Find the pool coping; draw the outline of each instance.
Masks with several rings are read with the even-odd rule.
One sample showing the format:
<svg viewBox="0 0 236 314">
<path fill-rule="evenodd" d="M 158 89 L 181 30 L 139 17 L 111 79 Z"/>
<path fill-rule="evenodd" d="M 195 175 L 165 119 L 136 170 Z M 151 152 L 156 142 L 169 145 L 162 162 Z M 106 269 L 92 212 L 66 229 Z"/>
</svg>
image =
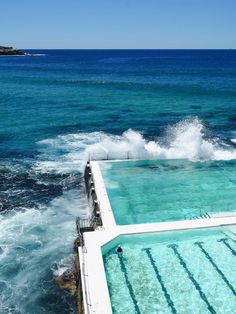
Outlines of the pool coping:
<svg viewBox="0 0 236 314">
<path fill-rule="evenodd" d="M 236 225 L 236 217 L 235 215 L 224 217 L 217 217 L 205 219 L 188 220 L 169 222 L 163 222 L 127 225 L 116 225 L 115 219 L 112 210 L 105 185 L 99 165 L 98 161 L 91 161 L 90 164 L 93 176 L 93 180 L 95 184 L 95 188 L 101 211 L 101 217 L 103 222 L 103 226 L 98 228 L 93 232 L 84 232 L 84 246 L 78 248 L 80 259 L 81 278 L 83 291 L 84 309 L 85 314 L 95 313 L 100 314 L 112 314 L 112 310 L 108 287 L 106 277 L 101 249 L 103 245 L 109 242 L 113 239 L 121 235 L 126 235 L 157 232 L 170 231 L 216 227 L 231 225 Z"/>
</svg>

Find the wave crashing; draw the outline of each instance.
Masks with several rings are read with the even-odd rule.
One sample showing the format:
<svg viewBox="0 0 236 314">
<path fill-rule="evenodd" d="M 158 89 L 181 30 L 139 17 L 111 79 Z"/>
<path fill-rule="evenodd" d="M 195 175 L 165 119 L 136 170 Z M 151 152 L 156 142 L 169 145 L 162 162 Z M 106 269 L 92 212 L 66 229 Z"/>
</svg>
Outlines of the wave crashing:
<svg viewBox="0 0 236 314">
<path fill-rule="evenodd" d="M 147 140 L 140 132 L 129 129 L 121 135 L 117 135 L 107 134 L 103 132 L 81 133 L 64 135 L 58 136 L 53 139 L 47 139 L 39 142 L 39 149 L 44 155 L 44 161 L 37 162 L 36 169 L 43 172 L 53 171 L 59 173 L 67 173 L 73 171 L 81 171 L 84 161 L 90 159 L 188 159 L 192 161 L 219 160 L 225 160 L 236 159 L 236 151 L 233 147 L 227 146 L 217 138 L 207 138 L 207 130 L 201 121 L 197 119 L 185 120 L 181 121 L 175 125 L 167 127 L 164 135 L 154 140 Z"/>
</svg>

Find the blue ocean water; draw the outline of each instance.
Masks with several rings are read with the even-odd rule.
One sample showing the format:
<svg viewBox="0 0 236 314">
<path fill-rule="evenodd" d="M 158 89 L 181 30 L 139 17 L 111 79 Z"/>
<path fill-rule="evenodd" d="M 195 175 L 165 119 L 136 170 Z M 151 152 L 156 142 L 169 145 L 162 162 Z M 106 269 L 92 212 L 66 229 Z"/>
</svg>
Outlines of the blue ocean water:
<svg viewBox="0 0 236 314">
<path fill-rule="evenodd" d="M 75 309 L 74 300 L 70 293 L 60 290 L 54 282 L 54 276 L 60 274 L 67 269 L 73 268 L 73 240 L 76 236 L 75 223 L 76 216 L 86 214 L 86 201 L 83 193 L 82 168 L 83 162 L 90 154 L 111 155 L 120 159 L 128 150 L 133 157 L 177 158 L 202 159 L 236 159 L 236 50 L 34 50 L 32 57 L 0 57 L 0 227 L 0 313 L 38 314 L 45 313 L 74 313 Z"/>
</svg>

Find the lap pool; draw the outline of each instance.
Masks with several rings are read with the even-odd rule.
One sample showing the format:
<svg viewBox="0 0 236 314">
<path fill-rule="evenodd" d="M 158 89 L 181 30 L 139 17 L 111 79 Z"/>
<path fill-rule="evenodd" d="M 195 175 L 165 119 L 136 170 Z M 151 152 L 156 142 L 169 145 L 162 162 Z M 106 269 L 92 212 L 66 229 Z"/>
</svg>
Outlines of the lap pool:
<svg viewBox="0 0 236 314">
<path fill-rule="evenodd" d="M 119 225 L 146 223 L 213 217 L 219 215 L 227 215 L 236 213 L 236 160 L 226 161 L 193 162 L 185 160 L 161 160 L 155 161 L 151 160 L 147 161 L 139 160 L 140 161 L 103 162 L 99 162 L 100 167 L 105 184 L 112 209 L 116 222 Z"/>
<path fill-rule="evenodd" d="M 219 228 L 199 229 L 184 231 L 129 235 L 121 235 L 102 247 L 103 258 L 113 313 L 121 314 L 128 313 L 142 314 L 167 313 L 198 314 L 211 313 L 235 313 L 236 305 L 236 271 L 235 267 L 236 245 L 235 227 L 217 227 Z M 123 248 L 123 255 L 119 256 L 116 252 L 116 248 L 119 243 Z"/>
</svg>

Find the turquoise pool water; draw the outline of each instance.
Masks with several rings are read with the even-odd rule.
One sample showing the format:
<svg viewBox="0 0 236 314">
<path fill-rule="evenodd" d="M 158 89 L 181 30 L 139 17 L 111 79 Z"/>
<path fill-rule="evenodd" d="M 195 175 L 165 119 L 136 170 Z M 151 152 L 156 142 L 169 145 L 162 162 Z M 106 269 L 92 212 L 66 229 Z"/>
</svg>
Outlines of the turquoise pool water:
<svg viewBox="0 0 236 314">
<path fill-rule="evenodd" d="M 173 313 L 191 314 L 218 313 L 222 314 L 235 313 L 236 305 L 236 270 L 235 266 L 236 250 L 236 238 L 235 234 L 236 228 L 219 228 L 188 231 L 145 234 L 118 237 L 103 247 L 103 255 L 109 291 L 114 314 L 134 313 L 136 314 Z M 123 246 L 123 255 L 119 256 L 116 252 L 118 242 Z"/>
<path fill-rule="evenodd" d="M 115 218 L 117 224 L 121 225 L 165 221 L 172 221 L 205 217 L 205 218 L 227 212 L 236 212 L 236 160 L 224 161 L 194 162 L 186 160 L 162 160 L 156 161 L 151 160 L 147 161 L 103 162 L 99 163 L 105 183 L 109 198 Z"/>
</svg>

